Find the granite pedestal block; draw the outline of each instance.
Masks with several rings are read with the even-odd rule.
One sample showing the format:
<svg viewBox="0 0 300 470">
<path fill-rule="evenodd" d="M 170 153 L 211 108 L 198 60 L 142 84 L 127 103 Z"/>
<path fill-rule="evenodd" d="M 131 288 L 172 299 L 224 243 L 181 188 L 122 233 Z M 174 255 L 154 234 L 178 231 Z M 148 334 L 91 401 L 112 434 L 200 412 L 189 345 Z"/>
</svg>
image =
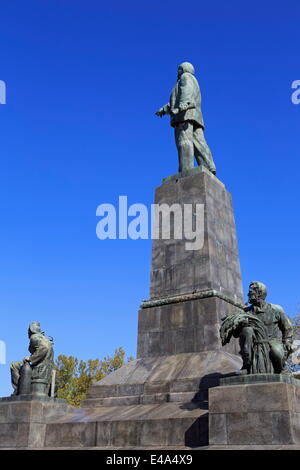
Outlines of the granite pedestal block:
<svg viewBox="0 0 300 470">
<path fill-rule="evenodd" d="M 209 444 L 234 446 L 241 445 L 278 445 L 300 445 L 300 388 L 298 384 L 279 382 L 259 382 L 247 384 L 218 386 L 209 390 Z"/>
<path fill-rule="evenodd" d="M 191 251 L 185 249 L 185 240 L 174 239 L 174 219 L 171 229 L 172 239 L 153 240 L 150 299 L 143 302 L 139 313 L 137 354 L 138 360 L 126 365 L 91 387 L 84 405 L 89 406 L 103 404 L 102 398 L 111 403 L 123 403 L 125 395 L 129 403 L 136 403 L 174 400 L 181 401 L 185 397 L 177 395 L 184 392 L 191 397 L 198 393 L 197 397 L 207 394 L 207 377 L 214 373 L 216 377 L 235 371 L 241 367 L 237 344 L 233 342 L 222 349 L 219 332 L 221 320 L 226 314 L 240 311 L 243 306 L 242 287 L 233 213 L 230 195 L 223 185 L 214 175 L 202 168 L 197 168 L 184 177 L 175 175 L 156 190 L 155 204 L 204 204 L 205 211 L 204 226 L 204 244 L 200 249 Z M 178 273 L 166 282 L 169 270 Z M 222 270 L 225 276 L 217 277 Z M 160 226 L 162 222 L 159 218 L 157 222 Z"/>
<path fill-rule="evenodd" d="M 234 354 L 238 354 L 238 344 L 234 341 L 222 348 L 219 334 L 221 319 L 227 314 L 241 312 L 241 305 L 224 296 L 220 296 L 218 292 L 213 290 L 209 292 L 202 292 L 180 296 L 180 299 L 174 298 L 164 299 L 165 303 L 144 302 L 144 307 L 139 311 L 137 357 L 149 357 L 175 354 L 222 350 Z"/>
<path fill-rule="evenodd" d="M 95 447 L 130 448 L 145 448 L 149 447 L 166 448 L 174 446 L 183 447 L 191 447 L 208 444 L 207 425 L 208 418 L 207 411 L 200 408 L 196 405 L 173 403 L 157 403 L 146 405 L 104 406 L 94 408 L 79 410 L 72 414 L 47 425 L 45 448 L 61 447 L 76 448 L 87 447 L 91 448 Z"/>
<path fill-rule="evenodd" d="M 150 299 L 143 302 L 139 313 L 137 359 L 123 366 L 118 370 L 91 386 L 80 410 L 47 425 L 45 442 L 47 447 L 150 447 L 195 446 L 208 445 L 208 389 L 219 384 L 220 378 L 241 368 L 242 362 L 235 342 L 222 349 L 219 333 L 221 320 L 226 314 L 240 311 L 243 306 L 243 297 L 235 227 L 230 194 L 217 178 L 203 168 L 198 168 L 185 175 L 174 175 L 156 190 L 155 204 L 194 204 L 204 204 L 204 244 L 199 250 L 186 250 L 185 241 L 174 238 L 174 222 L 171 218 L 171 239 L 153 239 Z"/>
<path fill-rule="evenodd" d="M 80 410 L 70 412 L 46 424 L 44 444 L 47 448 L 64 447 L 76 448 L 111 447 L 133 448 L 164 447 L 195 447 L 208 444 L 208 389 L 219 385 L 219 379 L 240 369 L 242 363 L 235 342 L 222 349 L 219 333 L 221 318 L 227 314 L 240 311 L 243 306 L 242 286 L 231 197 L 225 187 L 214 175 L 202 168 L 197 168 L 187 173 L 170 177 L 156 190 L 155 204 L 178 204 L 182 209 L 186 203 L 196 207 L 196 203 L 204 205 L 203 246 L 191 251 L 186 249 L 186 239 L 178 240 L 175 236 L 175 218 L 171 219 L 171 239 L 153 239 L 150 298 L 142 303 L 139 314 L 137 359 L 127 364 L 95 384 L 90 388 Z"/>
<path fill-rule="evenodd" d="M 155 190 L 155 204 L 172 206 L 178 204 L 184 214 L 184 204 L 191 204 L 195 213 L 196 204 L 204 205 L 204 223 L 203 227 L 204 243 L 199 250 L 186 250 L 186 238 L 176 239 L 174 235 L 176 220 L 170 217 L 171 231 L 171 239 L 154 239 L 152 243 L 152 258 L 150 299 L 161 299 L 178 295 L 202 291 L 215 290 L 227 296 L 234 301 L 243 303 L 243 298 L 236 232 L 231 196 L 221 181 L 204 168 L 198 168 L 197 172 L 185 177 L 178 175 L 170 182 L 163 184 Z M 158 219 L 156 223 L 155 232 L 162 234 L 162 220 Z"/>
<path fill-rule="evenodd" d="M 31 395 L 22 395 L 14 397 L 5 397 L 0 399 L 0 448 L 42 448 L 45 442 L 46 428 L 47 423 L 73 411 L 74 407 L 70 406 L 63 400 L 53 399 L 45 397 L 34 397 Z"/>
<path fill-rule="evenodd" d="M 208 389 L 213 386 L 219 385 L 220 378 L 227 374 L 240 369 L 242 362 L 240 358 L 224 351 L 206 351 L 198 353 L 187 353 L 143 358 L 132 361 L 90 387 L 86 399 L 83 403 L 83 407 L 90 407 L 120 405 L 154 404 L 164 402 L 187 402 L 192 400 L 208 402 Z"/>
</svg>

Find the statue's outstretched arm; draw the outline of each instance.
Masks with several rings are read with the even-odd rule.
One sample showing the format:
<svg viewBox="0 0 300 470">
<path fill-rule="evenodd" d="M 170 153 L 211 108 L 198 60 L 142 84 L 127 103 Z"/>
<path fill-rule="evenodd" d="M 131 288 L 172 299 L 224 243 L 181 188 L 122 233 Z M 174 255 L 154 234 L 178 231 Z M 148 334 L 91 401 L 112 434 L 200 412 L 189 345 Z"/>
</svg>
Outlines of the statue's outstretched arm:
<svg viewBox="0 0 300 470">
<path fill-rule="evenodd" d="M 168 102 L 167 104 L 160 108 L 155 114 L 160 117 L 161 117 L 167 114 L 170 114 L 170 105 Z"/>
</svg>

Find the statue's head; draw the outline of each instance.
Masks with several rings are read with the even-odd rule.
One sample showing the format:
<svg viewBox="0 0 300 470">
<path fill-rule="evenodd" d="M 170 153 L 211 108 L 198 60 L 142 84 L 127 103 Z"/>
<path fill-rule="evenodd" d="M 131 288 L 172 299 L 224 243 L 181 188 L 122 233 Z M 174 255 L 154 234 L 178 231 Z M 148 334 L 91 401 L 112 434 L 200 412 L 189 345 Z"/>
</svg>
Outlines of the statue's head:
<svg viewBox="0 0 300 470">
<path fill-rule="evenodd" d="M 178 78 L 179 80 L 182 74 L 187 72 L 193 75 L 195 74 L 195 70 L 192 64 L 188 62 L 184 62 L 180 64 L 178 68 Z"/>
<path fill-rule="evenodd" d="M 28 334 L 29 338 L 32 334 L 38 333 L 41 333 L 41 330 L 40 323 L 35 321 L 33 322 L 31 322 L 28 328 Z"/>
<path fill-rule="evenodd" d="M 265 300 L 265 299 L 267 295 L 267 288 L 263 283 L 256 281 L 254 281 L 250 283 L 249 287 L 248 298 L 250 303 L 254 305 L 256 305 L 260 303 L 260 301 Z"/>
</svg>

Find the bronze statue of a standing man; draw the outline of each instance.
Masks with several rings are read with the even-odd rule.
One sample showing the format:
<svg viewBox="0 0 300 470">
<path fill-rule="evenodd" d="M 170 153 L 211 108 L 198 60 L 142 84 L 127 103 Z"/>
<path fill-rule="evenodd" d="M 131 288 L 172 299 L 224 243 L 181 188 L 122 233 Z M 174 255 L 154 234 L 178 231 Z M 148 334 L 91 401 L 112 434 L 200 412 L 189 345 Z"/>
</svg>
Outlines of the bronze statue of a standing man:
<svg viewBox="0 0 300 470">
<path fill-rule="evenodd" d="M 171 115 L 171 125 L 175 131 L 175 139 L 178 152 L 179 162 L 179 173 L 188 170 L 194 167 L 194 157 L 199 165 L 202 164 L 215 175 L 216 169 L 211 152 L 204 137 L 204 123 L 202 113 L 200 108 L 201 104 L 201 96 L 198 82 L 194 75 L 195 71 L 193 65 L 188 62 L 184 62 L 178 66 L 177 82 L 172 91 L 169 102 L 157 111 L 156 115 L 161 117 L 167 114 Z"/>
</svg>

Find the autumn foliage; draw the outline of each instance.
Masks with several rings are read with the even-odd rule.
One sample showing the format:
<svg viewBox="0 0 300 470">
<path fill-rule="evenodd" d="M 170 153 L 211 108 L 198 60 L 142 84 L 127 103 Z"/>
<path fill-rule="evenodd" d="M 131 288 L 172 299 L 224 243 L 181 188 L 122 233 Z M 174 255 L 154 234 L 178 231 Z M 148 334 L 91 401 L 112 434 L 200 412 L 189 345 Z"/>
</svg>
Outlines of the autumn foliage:
<svg viewBox="0 0 300 470">
<path fill-rule="evenodd" d="M 106 357 L 102 360 L 98 359 L 84 361 L 72 356 L 59 355 L 56 361 L 56 394 L 57 398 L 63 398 L 70 404 L 76 407 L 80 407 L 82 400 L 85 399 L 87 391 L 93 382 L 97 382 L 110 373 L 122 366 L 125 362 L 125 353 L 122 347 L 116 349 L 113 357 Z M 129 357 L 127 361 L 128 362 L 134 358 Z"/>
</svg>

